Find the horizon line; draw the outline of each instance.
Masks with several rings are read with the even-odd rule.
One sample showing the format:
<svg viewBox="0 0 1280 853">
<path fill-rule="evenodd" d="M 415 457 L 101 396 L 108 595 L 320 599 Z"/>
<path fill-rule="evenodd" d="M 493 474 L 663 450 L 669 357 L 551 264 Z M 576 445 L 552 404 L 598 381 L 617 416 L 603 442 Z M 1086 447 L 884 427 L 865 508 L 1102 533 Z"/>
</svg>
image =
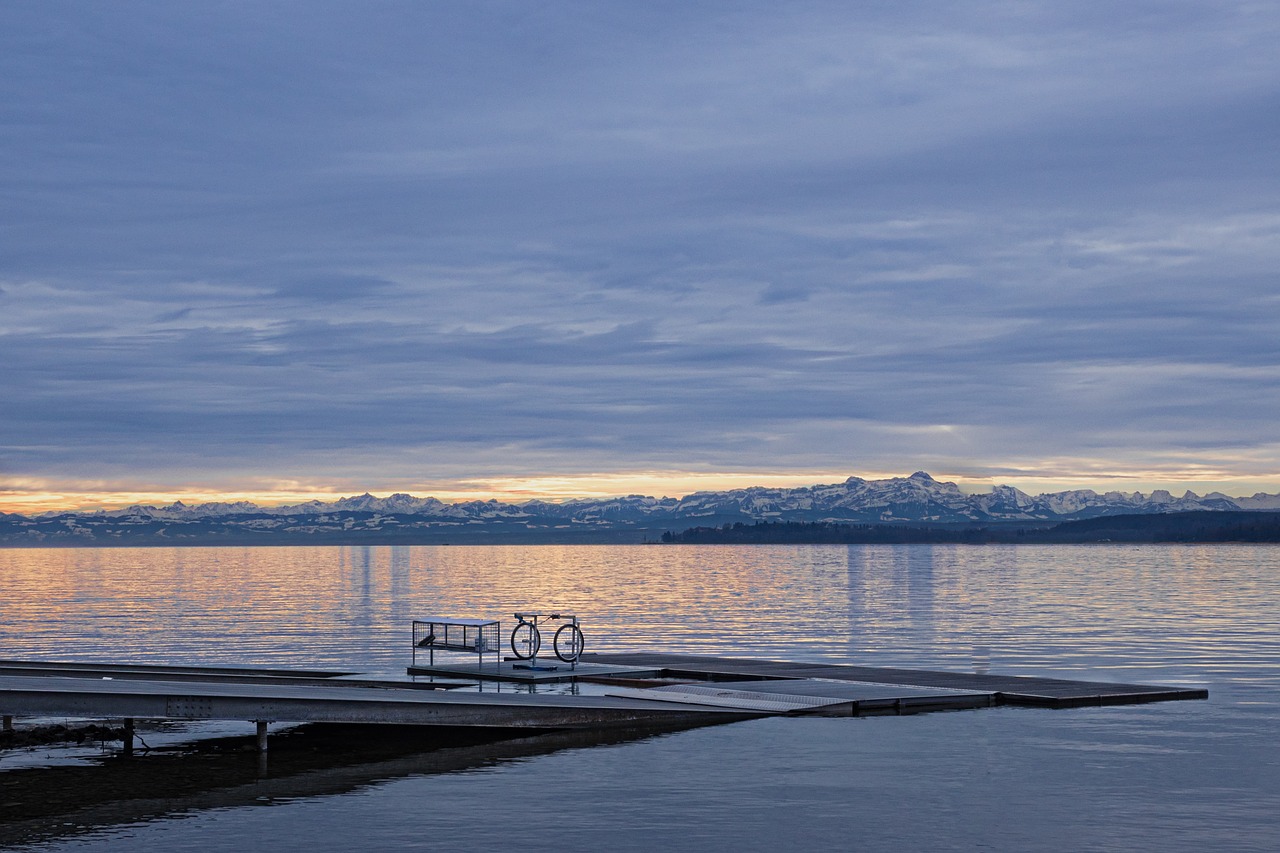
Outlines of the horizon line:
<svg viewBox="0 0 1280 853">
<path fill-rule="evenodd" d="M 491 500 L 518 505 L 535 501 L 564 503 L 575 500 L 606 500 L 634 495 L 681 499 L 697 493 L 752 488 L 798 488 L 840 484 L 853 477 L 869 481 L 909 478 L 910 474 L 870 471 L 854 474 L 810 470 L 786 472 L 646 472 L 442 480 L 393 484 L 317 484 L 313 488 L 295 481 L 237 490 L 192 487 L 112 488 L 106 483 L 66 483 L 71 488 L 57 488 L 57 483 L 0 483 L 0 512 L 28 515 L 56 512 L 112 512 L 135 506 L 164 507 L 178 503 L 193 507 L 214 503 L 250 502 L 265 509 L 317 501 L 327 503 L 356 497 L 401 494 L 453 504 Z M 1280 486 L 1267 484 L 1273 477 L 1153 478 L 1150 472 L 1094 472 L 1085 475 L 1049 476 L 1031 472 L 978 476 L 949 472 L 929 476 L 937 482 L 953 483 L 965 494 L 981 494 L 1008 485 L 1032 496 L 1079 490 L 1149 494 L 1161 490 L 1179 496 L 1189 491 L 1201 497 L 1217 493 L 1235 497 L 1280 493 Z"/>
</svg>

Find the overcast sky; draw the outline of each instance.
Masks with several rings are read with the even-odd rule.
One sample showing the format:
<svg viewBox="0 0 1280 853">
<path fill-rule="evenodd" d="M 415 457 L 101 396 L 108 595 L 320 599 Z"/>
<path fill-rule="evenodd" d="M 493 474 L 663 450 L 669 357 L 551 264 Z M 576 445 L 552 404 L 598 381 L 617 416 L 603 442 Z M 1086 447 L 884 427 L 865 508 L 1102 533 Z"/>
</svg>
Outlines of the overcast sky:
<svg viewBox="0 0 1280 853">
<path fill-rule="evenodd" d="M 1274 2 L 622 3 L 41 2 L 0 2 L 0 494 L 9 504 L 100 502 L 125 494 L 457 493 L 570 484 L 567 489 L 683 494 L 684 474 L 734 473 L 765 485 L 925 471 L 970 485 L 1223 488 L 1235 494 L 1280 490 L 1280 11 Z"/>
</svg>

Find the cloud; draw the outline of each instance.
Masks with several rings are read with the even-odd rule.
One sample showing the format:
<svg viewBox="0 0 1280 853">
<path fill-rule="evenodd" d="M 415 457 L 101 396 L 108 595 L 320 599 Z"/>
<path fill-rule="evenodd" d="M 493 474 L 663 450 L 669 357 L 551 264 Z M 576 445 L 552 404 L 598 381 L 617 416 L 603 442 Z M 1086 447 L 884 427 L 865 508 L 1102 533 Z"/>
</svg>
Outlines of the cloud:
<svg viewBox="0 0 1280 853">
<path fill-rule="evenodd" d="M 106 10 L 17 5 L 0 12 L 0 222 L 7 251 L 0 262 L 1 472 L 16 477 L 75 476 L 192 482 L 235 475 L 367 477 L 371 487 L 410 468 L 432 478 L 648 470 L 1018 470 L 1076 459 L 1187 472 L 1183 452 L 1272 469 L 1279 331 L 1275 289 L 1280 203 L 1275 147 L 1278 13 L 1255 3 L 1133 5 L 971 2 L 944 9 L 840 4 L 599 7 L 494 3 L 469 7 L 277 5 L 252 10 L 124 2 Z"/>
<path fill-rule="evenodd" d="M 285 282 L 275 289 L 274 295 L 286 299 L 312 300 L 327 303 L 364 299 L 380 294 L 395 286 L 392 282 L 377 277 L 364 275 L 344 275 L 331 273 L 293 278 Z"/>
</svg>

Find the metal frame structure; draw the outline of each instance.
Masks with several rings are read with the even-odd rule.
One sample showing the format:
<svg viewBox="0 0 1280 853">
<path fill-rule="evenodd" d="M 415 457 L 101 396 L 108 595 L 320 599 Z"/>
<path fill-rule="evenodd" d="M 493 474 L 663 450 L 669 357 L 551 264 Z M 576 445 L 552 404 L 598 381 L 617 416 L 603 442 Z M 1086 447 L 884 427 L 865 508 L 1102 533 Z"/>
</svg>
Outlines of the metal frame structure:
<svg viewBox="0 0 1280 853">
<path fill-rule="evenodd" d="M 501 666 L 502 643 L 501 624 L 500 620 L 446 618 L 433 616 L 413 620 L 413 663 L 417 664 L 417 656 L 420 650 L 428 650 L 430 664 L 434 666 L 434 654 L 436 650 L 451 652 L 472 653 L 477 655 L 479 665 L 483 668 L 485 655 L 491 654 L 496 656 L 495 667 Z"/>
</svg>

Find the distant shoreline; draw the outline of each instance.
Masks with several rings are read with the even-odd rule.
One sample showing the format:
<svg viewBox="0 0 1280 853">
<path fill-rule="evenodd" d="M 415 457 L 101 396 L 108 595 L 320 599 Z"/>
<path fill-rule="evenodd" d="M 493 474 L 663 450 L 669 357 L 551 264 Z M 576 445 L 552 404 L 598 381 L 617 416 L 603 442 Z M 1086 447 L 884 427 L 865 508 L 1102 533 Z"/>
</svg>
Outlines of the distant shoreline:
<svg viewBox="0 0 1280 853">
<path fill-rule="evenodd" d="M 795 544 L 919 544 L 982 545 L 1037 544 L 1192 544 L 1280 543 L 1280 512 L 1254 511 L 1196 511 L 1179 513 L 1116 515 L 1062 522 L 930 523 L 727 522 L 717 526 L 696 526 L 677 531 L 662 527 L 598 526 L 569 529 L 494 524 L 463 530 L 270 531 L 247 534 L 242 530 L 192 528 L 184 531 L 171 524 L 104 535 L 59 531 L 54 535 L 0 537 L 0 548 L 80 548 L 275 547 L 474 546 L 703 544 L 764 545 Z"/>
<path fill-rule="evenodd" d="M 662 535 L 665 544 L 957 544 L 980 545 L 1036 544 L 1181 544 L 1280 543 L 1280 512 L 1236 512 L 1204 511 L 1162 514 L 1118 515 L 1063 522 L 1051 525 L 1020 525 L 1012 522 L 1000 525 L 892 525 L 789 522 L 722 525 L 718 528 L 696 527 Z"/>
</svg>

